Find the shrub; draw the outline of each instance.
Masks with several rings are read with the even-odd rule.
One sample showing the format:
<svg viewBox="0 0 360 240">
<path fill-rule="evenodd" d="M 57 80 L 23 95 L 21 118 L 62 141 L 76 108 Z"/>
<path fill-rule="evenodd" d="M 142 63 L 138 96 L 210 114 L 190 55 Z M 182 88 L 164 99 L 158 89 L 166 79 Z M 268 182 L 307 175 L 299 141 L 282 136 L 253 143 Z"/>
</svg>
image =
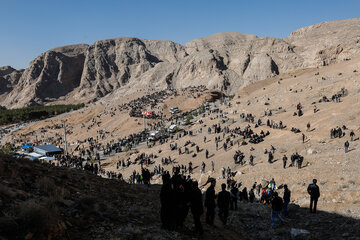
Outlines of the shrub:
<svg viewBox="0 0 360 240">
<path fill-rule="evenodd" d="M 41 106 L 35 106 L 23 108 L 15 109 L 8 109 L 0 107 L 0 125 L 10 124 L 11 123 L 15 123 L 32 120 L 45 118 L 82 108 L 86 105 L 80 104 L 75 105 L 69 104 L 71 105 L 63 105 Z"/>
<path fill-rule="evenodd" d="M 66 196 L 66 190 L 62 187 L 56 185 L 53 179 L 52 179 L 48 177 L 45 177 L 41 178 L 36 181 L 36 185 L 38 188 L 41 194 L 48 196 L 52 201 L 59 202 L 63 201 L 65 196 Z"/>
<path fill-rule="evenodd" d="M 1 147 L 1 152 L 5 154 L 10 155 L 12 152 L 13 151 L 12 146 L 10 143 L 6 143 L 5 145 Z"/>
<path fill-rule="evenodd" d="M 186 118 L 185 125 L 189 125 L 190 124 L 192 119 L 193 119 L 193 116 L 189 113 Z"/>
<path fill-rule="evenodd" d="M 23 223 L 21 226 L 21 230 L 25 233 L 30 232 L 37 236 L 41 235 L 45 235 L 45 236 L 49 234 L 53 226 L 57 224 L 56 215 L 53 211 L 42 206 L 34 201 L 27 201 L 22 204 L 20 208 L 18 216 L 19 216 Z"/>
</svg>

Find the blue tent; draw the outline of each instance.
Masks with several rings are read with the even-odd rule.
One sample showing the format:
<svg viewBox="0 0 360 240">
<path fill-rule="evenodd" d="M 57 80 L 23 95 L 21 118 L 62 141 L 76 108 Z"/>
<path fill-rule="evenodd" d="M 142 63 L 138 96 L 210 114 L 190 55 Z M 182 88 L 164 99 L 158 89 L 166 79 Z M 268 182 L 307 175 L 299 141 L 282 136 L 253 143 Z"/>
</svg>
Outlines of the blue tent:
<svg viewBox="0 0 360 240">
<path fill-rule="evenodd" d="M 26 149 L 32 146 L 29 145 L 25 145 L 25 146 L 18 147 L 21 149 Z"/>
</svg>

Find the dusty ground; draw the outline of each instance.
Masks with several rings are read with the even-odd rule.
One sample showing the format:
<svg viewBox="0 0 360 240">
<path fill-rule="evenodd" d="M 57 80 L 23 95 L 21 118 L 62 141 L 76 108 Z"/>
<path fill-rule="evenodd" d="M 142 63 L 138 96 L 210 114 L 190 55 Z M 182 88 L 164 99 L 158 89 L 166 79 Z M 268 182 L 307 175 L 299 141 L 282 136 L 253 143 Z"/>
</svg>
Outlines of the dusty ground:
<svg viewBox="0 0 360 240">
<path fill-rule="evenodd" d="M 177 140 L 178 146 L 182 146 L 188 140 L 197 143 L 201 148 L 210 150 L 210 155 L 216 154 L 206 161 L 204 151 L 194 158 L 185 154 L 178 156 L 177 151 L 171 152 L 168 144 L 158 145 L 150 149 L 143 145 L 137 148 L 139 152 L 154 153 L 160 157 L 156 159 L 156 164 L 160 164 L 161 158 L 170 156 L 176 159 L 176 163 L 187 165 L 190 160 L 196 166 L 200 166 L 201 162 L 205 161 L 207 165 L 207 173 L 201 176 L 199 168 L 195 169 L 193 177 L 203 183 L 209 176 L 221 178 L 221 167 L 229 167 L 234 171 L 239 171 L 234 180 L 240 181 L 249 189 L 255 181 L 269 180 L 274 177 L 278 184 L 287 184 L 292 192 L 292 200 L 302 207 L 307 207 L 308 201 L 307 186 L 314 178 L 318 178 L 321 194 L 318 206 L 319 210 L 333 213 L 337 213 L 358 219 L 360 215 L 360 209 L 359 140 L 350 143 L 351 152 L 344 154 L 344 142 L 349 139 L 350 129 L 355 131 L 355 138 L 360 137 L 359 124 L 360 108 L 359 104 L 360 90 L 359 72 L 353 70 L 360 71 L 360 58 L 344 62 L 318 69 L 307 69 L 265 80 L 246 87 L 239 92 L 232 101 L 232 106 L 218 106 L 224 111 L 228 113 L 228 118 L 233 120 L 221 125 L 233 128 L 238 126 L 243 127 L 247 125 L 238 118 L 240 113 L 252 113 L 256 119 L 261 117 L 264 123 L 268 118 L 263 116 L 265 110 L 273 109 L 273 116 L 269 118 L 278 123 L 281 119 L 287 128 L 282 130 L 269 128 L 264 125 L 253 130 L 258 133 L 262 130 L 270 132 L 270 136 L 266 137 L 264 142 L 256 145 L 250 144 L 239 147 L 248 162 L 251 147 L 256 148 L 252 153 L 255 158 L 253 167 L 247 164 L 243 166 L 235 165 L 233 159 L 234 152 L 238 149 L 237 144 L 226 152 L 221 148 L 216 152 L 214 138 L 223 134 L 207 134 L 206 128 L 221 121 L 215 114 L 196 117 L 193 122 L 201 119 L 205 122 L 201 125 L 197 123 L 185 129 L 195 131 L 195 136 L 187 136 Z M 129 134 L 140 131 L 143 127 L 142 119 L 129 118 L 126 112 L 115 111 L 115 115 L 111 117 L 109 113 L 113 107 L 120 103 L 117 98 L 116 103 L 110 99 L 105 100 L 73 113 L 36 123 L 13 134 L 10 138 L 22 134 L 34 132 L 40 137 L 54 136 L 55 131 L 62 135 L 62 130 L 49 131 L 43 134 L 39 134 L 39 129 L 44 126 L 59 123 L 61 119 L 67 119 L 69 127 L 73 133 L 68 135 L 68 141 L 76 146 L 77 140 L 82 140 L 90 136 L 96 136 L 98 130 L 105 130 L 111 132 L 103 142 L 106 143 Z M 179 96 L 181 97 L 166 100 L 164 109 L 177 105 L 182 111 L 194 108 L 201 104 L 201 99 L 195 100 L 191 97 Z M 281 159 L 284 153 L 289 157 L 296 152 L 304 156 L 303 169 L 291 168 L 283 169 Z M 342 88 L 347 89 L 348 95 L 343 98 L 340 103 L 330 102 L 317 103 L 325 95 L 329 98 Z M 346 136 L 340 139 L 330 139 L 330 128 L 346 125 L 349 130 L 345 130 Z M 128 158 L 127 153 L 121 153 L 107 160 L 107 170 L 116 171 L 116 161 Z M 267 155 L 263 155 L 265 148 L 269 149 L 271 144 L 276 148 L 275 157 L 276 162 L 272 164 L 267 163 Z M 126 179 L 134 169 L 140 170 L 140 165 L 132 165 L 127 169 L 120 169 Z M 301 118 L 293 115 L 299 102 L 303 105 L 304 114 Z M 301 138 L 301 133 L 296 134 L 290 131 L 291 127 L 299 128 L 307 137 L 307 141 L 303 144 Z M 95 126 L 87 131 L 87 126 L 91 125 L 94 118 L 101 122 L 100 127 Z M 211 161 L 215 161 L 215 172 L 209 171 Z M 310 121 L 312 131 L 306 132 L 306 125 Z M 133 97 L 137 97 L 142 93 L 138 93 L 121 101 L 128 101 Z M 313 113 L 313 101 L 320 111 Z M 159 179 L 155 178 L 152 183 L 160 183 Z M 203 127 L 203 133 L 198 133 L 199 127 Z M 209 140 L 203 144 L 204 135 Z M 168 165 L 165 169 L 171 170 L 172 166 Z M 34 135 L 29 135 L 29 139 L 34 139 Z M 80 128 L 84 122 L 86 128 Z M 218 187 L 223 180 L 219 179 Z M 282 111 L 277 111 L 280 106 Z M 237 110 L 237 114 L 232 113 Z M 161 148 L 162 152 L 158 153 Z"/>
<path fill-rule="evenodd" d="M 54 167 L 25 160 L 14 159 L 0 154 L 0 239 L 123 239 L 127 240 L 148 239 L 208 239 L 212 240 L 255 239 L 358 239 L 360 220 L 333 213 L 320 211 L 315 215 L 309 213 L 307 209 L 291 204 L 289 208 L 291 215 L 284 224 L 275 229 L 270 228 L 270 207 L 257 203 L 248 203 L 240 202 L 238 211 L 230 211 L 228 226 L 224 228 L 216 216 L 214 228 L 204 224 L 204 235 L 199 237 L 192 233 L 193 223 L 191 214 L 188 215 L 184 228 L 178 231 L 168 231 L 162 230 L 159 216 L 160 208 L 159 194 L 160 186 L 129 185 L 117 180 L 105 179 L 80 170 Z M 306 229 L 308 233 L 294 238 L 290 231 L 294 229 Z M 204 215 L 201 222 L 205 222 Z"/>
</svg>

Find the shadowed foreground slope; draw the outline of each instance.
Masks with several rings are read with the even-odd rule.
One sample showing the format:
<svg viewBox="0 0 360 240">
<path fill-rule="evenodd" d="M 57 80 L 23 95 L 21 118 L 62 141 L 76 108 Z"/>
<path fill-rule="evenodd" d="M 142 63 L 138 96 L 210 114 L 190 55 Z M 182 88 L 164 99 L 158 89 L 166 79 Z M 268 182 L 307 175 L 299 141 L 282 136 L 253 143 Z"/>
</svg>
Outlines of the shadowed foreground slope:
<svg viewBox="0 0 360 240">
<path fill-rule="evenodd" d="M 192 216 L 188 216 L 185 229 L 180 232 L 171 232 L 162 230 L 159 215 L 159 197 L 160 185 L 151 185 L 149 189 L 143 185 L 130 185 L 114 180 L 103 179 L 83 171 L 55 167 L 0 155 L 0 239 L 165 239 L 198 239 L 191 233 L 192 223 Z M 269 207 L 256 203 L 240 203 L 240 210 L 230 213 L 229 225 L 225 230 L 216 218 L 215 228 L 210 228 L 204 224 L 205 233 L 200 239 L 291 239 L 291 228 L 306 229 L 310 234 L 298 235 L 297 239 L 360 239 L 355 237 L 360 235 L 360 220 L 320 211 L 315 215 L 308 213 L 308 209 L 304 209 L 294 205 L 290 206 L 290 218 L 287 223 L 276 229 L 271 229 Z"/>
</svg>

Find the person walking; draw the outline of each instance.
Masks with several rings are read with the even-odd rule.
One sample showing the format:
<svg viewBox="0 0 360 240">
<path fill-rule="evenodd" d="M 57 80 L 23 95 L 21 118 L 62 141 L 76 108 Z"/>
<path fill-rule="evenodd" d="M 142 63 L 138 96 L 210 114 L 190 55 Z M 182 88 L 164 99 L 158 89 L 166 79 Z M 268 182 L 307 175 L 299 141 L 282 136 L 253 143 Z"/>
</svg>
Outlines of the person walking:
<svg viewBox="0 0 360 240">
<path fill-rule="evenodd" d="M 237 210 L 237 205 L 238 195 L 238 191 L 239 191 L 237 187 L 236 187 L 234 182 L 233 181 L 230 192 L 231 197 L 230 202 L 230 209 L 233 210 Z"/>
<path fill-rule="evenodd" d="M 201 172 L 202 174 L 205 173 L 205 169 L 206 165 L 203 161 L 201 167 Z"/>
<path fill-rule="evenodd" d="M 195 232 L 200 234 L 201 235 L 203 234 L 203 230 L 202 225 L 200 219 L 201 215 L 203 214 L 203 210 L 202 195 L 201 191 L 198 187 L 198 182 L 196 181 L 194 181 L 192 185 L 193 189 L 192 190 L 190 202 L 191 204 L 191 210 L 194 220 L 195 228 Z"/>
<path fill-rule="evenodd" d="M 222 221 L 224 228 L 226 225 L 229 212 L 230 198 L 230 194 L 227 190 L 226 192 L 226 184 L 223 183 L 221 186 L 222 190 L 218 195 L 218 202 L 219 214 L 220 220 Z"/>
<path fill-rule="evenodd" d="M 285 184 L 284 187 L 283 204 L 283 211 L 285 216 L 288 217 L 288 205 L 290 201 L 291 192 L 288 188 L 287 184 Z"/>
<path fill-rule="evenodd" d="M 272 226 L 273 228 L 277 227 L 276 218 L 281 222 L 284 222 L 283 218 L 280 215 L 280 213 L 283 207 L 283 202 L 281 198 L 282 197 L 279 197 L 277 192 L 274 192 L 273 195 L 274 196 L 271 202 L 271 208 L 272 206 L 271 214 L 271 218 Z"/>
<path fill-rule="evenodd" d="M 316 213 L 316 211 L 318 199 L 320 196 L 320 191 L 318 185 L 316 185 L 317 181 L 317 179 L 313 179 L 313 183 L 309 185 L 307 190 L 310 196 L 310 212 L 312 213 Z"/>
<path fill-rule="evenodd" d="M 283 161 L 283 168 L 285 169 L 286 168 L 286 164 L 287 160 L 288 159 L 286 155 L 284 155 L 282 159 Z"/>
<path fill-rule="evenodd" d="M 347 153 L 349 150 L 349 143 L 347 140 L 344 144 L 345 149 L 345 153 Z"/>
<path fill-rule="evenodd" d="M 302 133 L 302 134 L 302 141 L 304 144 L 306 137 L 304 133 Z"/>
<path fill-rule="evenodd" d="M 351 131 L 350 134 L 351 141 L 354 141 L 354 137 L 355 135 L 354 131 Z"/>
<path fill-rule="evenodd" d="M 214 223 L 215 210 L 216 206 L 215 201 L 216 198 L 215 191 L 216 180 L 214 179 L 211 183 L 210 187 L 206 190 L 205 199 L 205 207 L 207 208 L 206 217 L 206 223 L 210 225 L 213 225 Z"/>
<path fill-rule="evenodd" d="M 162 176 L 163 181 L 163 185 L 161 189 L 160 196 L 161 208 L 160 213 L 162 225 L 162 228 L 168 230 L 173 230 L 174 228 L 174 217 L 175 213 L 174 198 L 174 193 L 169 175 L 166 174 Z"/>
</svg>

